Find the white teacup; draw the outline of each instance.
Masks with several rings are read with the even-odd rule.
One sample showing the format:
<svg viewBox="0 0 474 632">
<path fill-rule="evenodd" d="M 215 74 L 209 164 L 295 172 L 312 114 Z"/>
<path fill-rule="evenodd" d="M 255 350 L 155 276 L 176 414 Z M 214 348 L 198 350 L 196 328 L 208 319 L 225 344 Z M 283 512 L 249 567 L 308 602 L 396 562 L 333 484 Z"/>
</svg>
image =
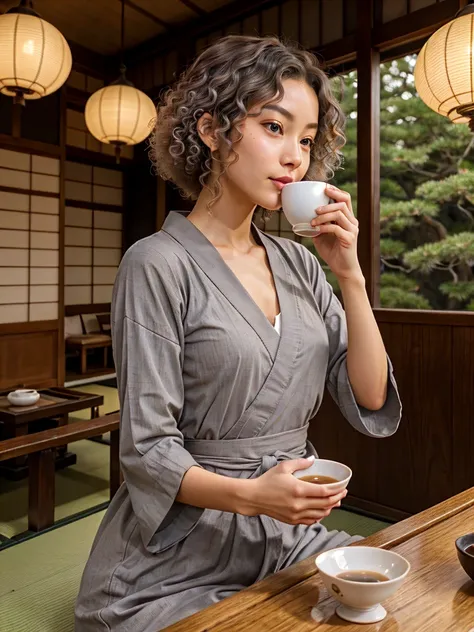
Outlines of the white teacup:
<svg viewBox="0 0 474 632">
<path fill-rule="evenodd" d="M 316 216 L 315 210 L 319 207 L 329 203 L 330 199 L 325 192 L 327 183 L 320 181 L 302 181 L 285 185 L 282 190 L 281 194 L 282 202 L 282 209 L 284 214 L 291 225 L 294 233 L 303 236 L 314 236 L 319 233 L 311 226 L 311 222 Z"/>
<path fill-rule="evenodd" d="M 342 619 L 356 623 L 374 623 L 385 618 L 386 610 L 380 604 L 396 592 L 406 577 L 410 569 L 410 563 L 404 558 L 395 552 L 374 547 L 360 546 L 352 546 L 334 549 L 324 552 L 317 557 L 315 562 L 323 582 L 331 595 L 342 604 L 337 607 L 336 612 Z M 343 579 L 337 576 L 348 571 L 371 571 L 384 576 L 388 579 L 375 583 L 368 583 Z"/>
<path fill-rule="evenodd" d="M 347 466 L 341 463 L 335 461 L 323 459 L 316 459 L 311 466 L 307 468 L 293 472 L 293 475 L 298 478 L 301 478 L 305 476 L 327 476 L 336 479 L 337 482 L 325 484 L 325 487 L 331 491 L 333 495 L 334 495 L 344 490 L 347 486 L 352 475 L 352 470 Z"/>
</svg>

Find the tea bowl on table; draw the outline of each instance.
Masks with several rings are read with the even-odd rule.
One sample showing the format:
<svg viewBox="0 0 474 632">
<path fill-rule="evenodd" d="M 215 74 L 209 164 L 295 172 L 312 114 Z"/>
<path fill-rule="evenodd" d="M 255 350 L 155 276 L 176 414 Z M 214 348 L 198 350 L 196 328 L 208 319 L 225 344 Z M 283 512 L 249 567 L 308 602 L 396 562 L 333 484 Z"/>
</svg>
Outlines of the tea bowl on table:
<svg viewBox="0 0 474 632">
<path fill-rule="evenodd" d="M 293 472 L 295 478 L 307 480 L 307 482 L 323 484 L 334 495 L 342 491 L 347 487 L 352 475 L 352 470 L 347 466 L 339 462 L 325 459 L 315 459 L 312 465 L 307 468 Z M 335 482 L 327 482 L 327 478 L 331 479 Z"/>
<path fill-rule="evenodd" d="M 474 581 L 474 532 L 460 537 L 455 542 L 458 558 L 461 565 L 469 577 Z"/>
<path fill-rule="evenodd" d="M 18 389 L 7 394 L 7 398 L 10 404 L 14 406 L 29 406 L 34 404 L 40 399 L 40 394 L 36 390 L 32 389 Z"/>
<path fill-rule="evenodd" d="M 404 581 L 410 569 L 410 563 L 404 558 L 395 552 L 374 547 L 360 546 L 351 546 L 329 550 L 317 556 L 315 563 L 322 580 L 328 591 L 341 604 L 336 608 L 336 612 L 342 619 L 356 623 L 373 623 L 383 620 L 387 613 L 381 603 L 393 595 Z"/>
</svg>

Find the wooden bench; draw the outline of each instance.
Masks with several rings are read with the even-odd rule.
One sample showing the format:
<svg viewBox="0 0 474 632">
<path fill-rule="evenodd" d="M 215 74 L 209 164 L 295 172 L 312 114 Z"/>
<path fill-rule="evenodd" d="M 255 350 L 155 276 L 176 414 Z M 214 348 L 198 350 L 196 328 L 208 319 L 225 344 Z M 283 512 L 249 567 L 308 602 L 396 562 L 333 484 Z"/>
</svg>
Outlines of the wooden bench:
<svg viewBox="0 0 474 632">
<path fill-rule="evenodd" d="M 0 441 L 0 461 L 18 457 L 28 455 L 29 475 L 28 530 L 37 532 L 54 525 L 55 488 L 55 449 L 64 445 L 110 432 L 110 499 L 116 493 L 122 481 L 119 458 L 119 412 L 108 415 L 85 421 L 80 421 L 56 428 Z"/>
</svg>

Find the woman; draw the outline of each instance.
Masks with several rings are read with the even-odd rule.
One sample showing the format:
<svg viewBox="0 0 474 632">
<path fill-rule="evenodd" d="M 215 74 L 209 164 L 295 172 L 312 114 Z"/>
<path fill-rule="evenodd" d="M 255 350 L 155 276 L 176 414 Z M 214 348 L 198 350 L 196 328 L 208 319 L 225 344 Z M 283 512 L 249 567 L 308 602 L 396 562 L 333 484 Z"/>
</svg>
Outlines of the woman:
<svg viewBox="0 0 474 632">
<path fill-rule="evenodd" d="M 392 372 L 369 302 L 356 251 L 357 229 L 349 195 L 332 186 L 328 192 L 334 202 L 318 210 L 313 223 L 320 228 L 314 245 L 339 281 L 346 308 L 345 315 L 315 257 L 299 243 L 262 234 L 251 223 L 256 204 L 272 212 L 280 208 L 283 182 L 332 177 L 343 141 L 342 116 L 326 77 L 311 54 L 287 47 L 275 39 L 228 37 L 209 47 L 185 73 L 159 110 L 154 139 L 154 156 L 158 170 L 197 202 L 188 217 L 171 212 L 161 231 L 135 244 L 125 255 L 118 274 L 113 301 L 113 338 L 121 405 L 121 459 L 125 481 L 112 502 L 96 537 L 82 583 L 76 611 L 77 631 L 155 632 L 309 555 L 353 541 L 343 532 L 329 532 L 318 522 L 339 504 L 345 493 L 331 496 L 325 487 L 296 480 L 291 472 L 308 466 L 316 450 L 306 441 L 308 424 L 318 411 L 326 384 L 346 418 L 357 430 L 372 436 L 390 436 L 400 420 L 400 404 Z"/>
</svg>

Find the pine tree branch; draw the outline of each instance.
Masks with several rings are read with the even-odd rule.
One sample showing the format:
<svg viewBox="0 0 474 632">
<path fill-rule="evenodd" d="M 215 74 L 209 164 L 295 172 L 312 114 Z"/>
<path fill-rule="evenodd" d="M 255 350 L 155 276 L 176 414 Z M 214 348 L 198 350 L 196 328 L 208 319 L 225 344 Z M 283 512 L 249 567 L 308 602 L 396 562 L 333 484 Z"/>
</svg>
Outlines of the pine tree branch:
<svg viewBox="0 0 474 632">
<path fill-rule="evenodd" d="M 457 203 L 457 208 L 467 217 L 469 222 L 472 224 L 474 224 L 474 218 L 469 210 L 465 208 L 461 205 L 460 200 Z"/>
<path fill-rule="evenodd" d="M 405 268 L 405 267 L 395 264 L 390 263 L 385 259 L 382 256 L 381 259 L 384 265 L 392 269 L 396 269 L 401 271 L 405 273 L 406 274 L 410 271 Z"/>
<path fill-rule="evenodd" d="M 435 229 L 439 237 L 439 240 L 443 240 L 448 236 L 448 232 L 445 226 L 440 222 L 427 215 L 422 216 L 423 221 Z"/>
<path fill-rule="evenodd" d="M 432 173 L 434 172 L 429 172 L 425 170 L 417 168 L 416 166 L 411 163 L 407 162 L 408 166 L 417 174 L 426 176 L 433 180 L 439 179 L 440 175 L 438 172 Z"/>
<path fill-rule="evenodd" d="M 459 169 L 462 162 L 467 156 L 470 152 L 474 145 L 474 138 L 473 136 L 464 151 L 462 155 L 459 159 L 457 163 L 457 169 Z"/>
</svg>

